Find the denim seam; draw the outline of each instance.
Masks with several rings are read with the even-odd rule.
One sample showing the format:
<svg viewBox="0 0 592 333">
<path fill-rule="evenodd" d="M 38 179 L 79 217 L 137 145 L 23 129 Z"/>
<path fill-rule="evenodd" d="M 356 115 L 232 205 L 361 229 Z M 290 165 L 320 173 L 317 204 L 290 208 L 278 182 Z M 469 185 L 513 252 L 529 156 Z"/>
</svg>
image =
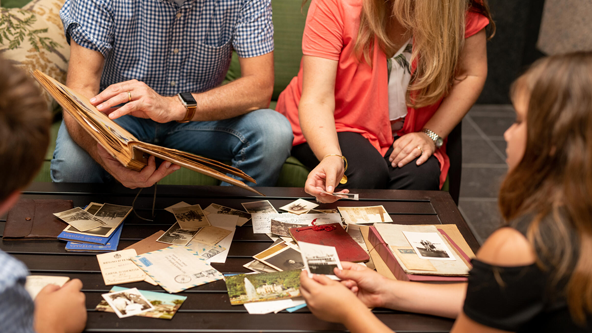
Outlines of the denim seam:
<svg viewBox="0 0 592 333">
<path fill-rule="evenodd" d="M 167 135 L 184 131 L 203 131 L 218 132 L 222 132 L 230 134 L 236 137 L 243 144 L 243 148 L 236 154 L 241 157 L 239 161 L 238 159 L 236 167 L 240 166 L 240 162 L 243 162 L 245 158 L 244 151 L 246 149 L 250 146 L 250 142 L 243 137 L 240 132 L 230 129 L 222 129 L 213 127 L 215 128 L 210 128 L 188 129 L 175 129 L 167 133 Z"/>
</svg>

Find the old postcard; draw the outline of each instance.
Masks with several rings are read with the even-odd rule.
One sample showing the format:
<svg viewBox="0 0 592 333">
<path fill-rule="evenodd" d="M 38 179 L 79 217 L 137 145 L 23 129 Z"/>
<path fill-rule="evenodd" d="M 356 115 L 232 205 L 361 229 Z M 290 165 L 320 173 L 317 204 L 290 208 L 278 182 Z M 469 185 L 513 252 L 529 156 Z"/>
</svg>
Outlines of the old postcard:
<svg viewBox="0 0 592 333">
<path fill-rule="evenodd" d="M 225 279 L 230 300 L 232 305 L 236 305 L 253 302 L 258 302 L 292 298 L 300 296 L 300 274 L 301 270 L 293 270 L 291 271 L 256 274 L 240 274 L 232 276 L 227 276 Z"/>
<path fill-rule="evenodd" d="M 351 193 L 336 192 L 330 193 L 325 191 L 321 191 L 323 194 L 332 196 L 339 199 L 359 200 L 359 194 Z"/>
<path fill-rule="evenodd" d="M 347 224 L 365 224 L 374 223 L 389 222 L 393 222 L 391 218 L 382 205 L 378 206 L 362 207 L 338 207 L 342 217 Z"/>
<path fill-rule="evenodd" d="M 144 281 L 147 275 L 135 264 L 130 259 L 137 256 L 136 250 L 132 249 L 128 250 L 125 250 L 97 255 L 97 258 L 105 284 L 106 285 L 111 285 L 129 283 L 133 282 Z"/>
<path fill-rule="evenodd" d="M 174 214 L 173 209 L 175 208 L 179 208 L 191 206 L 191 205 L 183 201 L 168 207 L 164 209 L 164 210 L 173 214 Z"/>
<path fill-rule="evenodd" d="M 119 318 L 123 318 L 137 315 L 144 312 L 154 310 L 153 305 L 135 288 L 134 288 L 101 295 L 119 317 Z"/>
<path fill-rule="evenodd" d="M 417 232 L 403 231 L 403 233 L 419 258 L 434 260 L 456 260 L 451 250 L 450 250 L 442 239 L 439 233 L 435 232 Z"/>
<path fill-rule="evenodd" d="M 279 271 L 257 260 L 254 260 L 242 266 L 244 267 L 255 272 L 262 273 L 278 272 Z"/>
<path fill-rule="evenodd" d="M 299 250 L 291 246 L 287 246 L 287 247 L 281 250 L 260 259 L 256 258 L 266 264 L 280 271 L 286 271 L 298 269 L 301 270 L 305 267 L 301 254 Z"/>
<path fill-rule="evenodd" d="M 136 257 L 132 259 L 135 263 L 159 284 L 162 288 L 171 293 L 175 293 L 201 285 L 223 279 L 223 275 L 203 259 L 199 258 L 196 251 L 183 246 L 172 246 L 163 250 L 147 253 Z"/>
<path fill-rule="evenodd" d="M 132 211 L 132 207 L 126 206 L 121 206 L 109 204 L 103 204 L 91 203 L 87 208 L 87 212 L 95 211 L 95 216 L 97 216 L 103 207 L 106 206 L 104 211 L 100 214 L 105 217 L 98 218 L 105 223 L 105 225 L 90 230 L 82 231 L 72 226 L 68 226 L 64 231 L 70 233 L 101 237 L 110 237 L 112 234 L 123 221 L 128 214 Z"/>
<path fill-rule="evenodd" d="M 188 244 L 199 230 L 191 231 L 181 229 L 178 222 L 174 223 L 164 234 L 157 239 L 157 243 L 158 242 L 164 243 L 172 245 L 180 245 L 184 246 Z"/>
<path fill-rule="evenodd" d="M 186 246 L 192 249 L 197 252 L 198 257 L 203 259 L 208 260 L 212 258 L 225 251 L 227 249 L 219 245 L 209 245 L 197 242 L 193 240 Z"/>
<path fill-rule="evenodd" d="M 209 221 L 203 212 L 199 204 L 191 206 L 175 208 L 172 209 L 181 229 L 191 231 L 196 231 L 200 228 L 211 225 Z"/>
<path fill-rule="evenodd" d="M 315 208 L 319 206 L 320 205 L 305 200 L 303 199 L 299 199 L 282 207 L 280 207 L 280 209 L 285 210 L 293 214 L 297 214 L 298 215 L 308 213 L 310 210 Z"/>
<path fill-rule="evenodd" d="M 314 244 L 303 242 L 299 242 L 299 246 L 306 270 L 309 273 L 309 277 L 312 277 L 312 274 L 326 275 L 328 277 L 335 280 L 340 280 L 334 274 L 334 268 L 342 269 L 340 261 L 335 247 Z"/>
<path fill-rule="evenodd" d="M 171 320 L 183 303 L 188 297 L 177 295 L 172 295 L 167 293 L 139 290 L 139 291 L 154 307 L 154 309 L 137 314 L 137 316 L 144 317 Z M 96 311 L 110 312 L 113 313 L 115 312 L 105 300 L 102 300 L 95 308 Z M 113 287 L 110 291 L 110 293 L 114 293 L 128 290 L 128 288 L 118 287 Z"/>
<path fill-rule="evenodd" d="M 28 275 L 26 278 L 25 288 L 30 295 L 34 301 L 39 292 L 46 286 L 52 284 L 62 287 L 62 286 L 71 279 L 69 277 L 59 276 L 50 276 L 32 275 Z"/>
<path fill-rule="evenodd" d="M 80 231 L 86 231 L 107 225 L 105 222 L 95 217 L 91 214 L 85 211 L 78 207 L 65 211 L 52 214 L 54 215 L 75 228 Z"/>
<path fill-rule="evenodd" d="M 433 264 L 428 260 L 420 258 L 412 247 L 402 247 L 390 246 L 391 250 L 396 257 L 401 260 L 404 265 L 408 270 L 431 271 L 437 271 Z"/>
<path fill-rule="evenodd" d="M 213 203 L 207 207 L 204 211 L 212 214 L 227 215 L 231 215 L 238 216 L 236 223 L 237 226 L 241 226 L 250 220 L 251 216 L 249 213 L 231 208 Z"/>
<path fill-rule="evenodd" d="M 200 229 L 196 235 L 194 236 L 193 241 L 204 244 L 209 245 L 215 245 L 221 241 L 233 231 L 222 228 L 215 227 L 211 226 L 207 226 Z"/>
<path fill-rule="evenodd" d="M 248 213 L 252 214 L 257 213 L 272 213 L 276 214 L 278 213 L 268 200 L 261 200 L 263 201 L 248 202 L 242 203 L 242 205 Z"/>
</svg>

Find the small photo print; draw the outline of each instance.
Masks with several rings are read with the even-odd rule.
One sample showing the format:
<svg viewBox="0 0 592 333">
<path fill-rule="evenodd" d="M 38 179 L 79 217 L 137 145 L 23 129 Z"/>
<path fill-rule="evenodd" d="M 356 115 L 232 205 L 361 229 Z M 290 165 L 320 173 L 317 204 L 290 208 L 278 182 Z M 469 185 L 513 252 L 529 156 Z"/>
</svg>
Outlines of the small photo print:
<svg viewBox="0 0 592 333">
<path fill-rule="evenodd" d="M 339 280 L 334 274 L 334 268 L 342 269 L 342 267 L 337 253 L 335 247 L 299 242 L 299 246 L 306 269 L 310 277 L 313 274 L 326 275 L 332 279 Z"/>
<path fill-rule="evenodd" d="M 456 260 L 453 254 L 439 234 L 435 232 L 413 232 L 403 231 L 404 234 L 408 241 L 415 251 L 418 256 L 423 259 L 438 260 Z"/>
<path fill-rule="evenodd" d="M 315 208 L 319 205 L 302 199 L 299 199 L 289 204 L 282 207 L 280 207 L 280 209 L 285 210 L 291 213 L 299 215 L 302 214 L 309 212 L 310 210 Z"/>
<path fill-rule="evenodd" d="M 387 222 L 393 222 L 390 216 L 383 206 L 381 204 L 380 206 L 358 207 L 338 207 L 339 210 L 344 220 L 348 224 L 365 224 Z"/>
<path fill-rule="evenodd" d="M 106 225 L 106 223 L 84 210 L 76 206 L 75 208 L 65 211 L 57 213 L 54 213 L 54 215 L 70 225 L 81 231 L 85 231 L 100 227 Z"/>
<path fill-rule="evenodd" d="M 271 220 L 271 233 L 278 236 L 287 237 L 291 237 L 289 230 L 291 228 L 297 228 L 304 227 L 304 225 L 283 222 L 272 219 Z"/>
<path fill-rule="evenodd" d="M 174 245 L 179 245 L 184 246 L 188 244 L 199 230 L 192 231 L 181 229 L 178 222 L 177 222 L 166 231 L 162 236 L 157 239 L 157 243 L 158 242 Z"/>
<path fill-rule="evenodd" d="M 153 305 L 135 288 L 101 295 L 120 318 L 130 317 L 148 311 L 154 310 Z"/>
<path fill-rule="evenodd" d="M 302 257 L 301 253 L 297 249 L 290 246 L 288 246 L 282 250 L 275 253 L 265 258 L 261 259 L 262 262 L 280 271 L 298 270 L 302 270 L 305 266 Z"/>
<path fill-rule="evenodd" d="M 88 212 L 93 215 L 95 215 L 100 209 L 103 205 L 103 204 L 96 203 L 94 202 L 90 202 L 85 209 Z"/>
<path fill-rule="evenodd" d="M 154 310 L 152 310 L 138 314 L 138 316 L 171 320 L 181 306 L 187 297 L 178 295 L 172 295 L 167 293 L 147 291 L 138 291 L 154 306 Z M 104 299 L 96 306 L 95 310 L 100 311 L 113 313 L 114 311 Z M 110 291 L 110 293 L 114 293 L 128 290 L 127 288 L 119 287 L 113 287 Z"/>
<path fill-rule="evenodd" d="M 117 224 L 125 218 L 131 211 L 132 207 L 128 206 L 124 206 L 116 205 L 106 203 L 96 212 L 95 216 L 108 223 L 111 225 Z"/>
<path fill-rule="evenodd" d="M 202 227 L 210 226 L 211 225 L 209 221 L 201 208 L 199 204 L 197 205 L 175 208 L 172 209 L 176 219 L 182 229 L 186 230 L 195 231 Z"/>
<path fill-rule="evenodd" d="M 253 302 L 269 301 L 292 298 L 300 296 L 300 274 L 301 270 L 292 270 L 294 271 L 254 274 L 241 274 L 225 277 L 226 284 L 231 303 L 232 305 L 236 305 Z"/>
<path fill-rule="evenodd" d="M 277 214 L 278 213 L 268 200 L 261 200 L 263 201 L 259 201 L 242 203 L 242 205 L 248 213 L 252 214 L 255 213 L 273 213 Z"/>
</svg>

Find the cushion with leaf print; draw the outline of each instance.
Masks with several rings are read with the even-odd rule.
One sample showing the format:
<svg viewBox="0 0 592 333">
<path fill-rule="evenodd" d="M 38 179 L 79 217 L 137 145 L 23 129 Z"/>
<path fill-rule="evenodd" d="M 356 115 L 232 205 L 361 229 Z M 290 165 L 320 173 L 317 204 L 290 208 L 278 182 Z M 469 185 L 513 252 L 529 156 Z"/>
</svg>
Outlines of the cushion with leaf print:
<svg viewBox="0 0 592 333">
<path fill-rule="evenodd" d="M 0 8 L 0 53 L 3 57 L 19 63 L 28 71 L 39 70 L 59 81 L 65 83 L 70 53 L 70 49 L 65 37 L 61 20 L 59 16 L 59 12 L 65 0 L 33 0 L 22 8 Z M 57 103 L 45 92 L 49 107 L 52 111 L 57 107 Z"/>
</svg>

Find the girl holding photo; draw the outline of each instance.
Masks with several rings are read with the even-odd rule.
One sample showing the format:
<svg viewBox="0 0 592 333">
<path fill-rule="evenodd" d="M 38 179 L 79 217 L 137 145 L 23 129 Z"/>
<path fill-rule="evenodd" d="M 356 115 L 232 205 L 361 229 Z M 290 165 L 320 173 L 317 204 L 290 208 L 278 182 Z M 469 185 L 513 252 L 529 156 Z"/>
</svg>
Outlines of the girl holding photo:
<svg viewBox="0 0 592 333">
<path fill-rule="evenodd" d="M 542 59 L 516 81 L 512 89 L 512 98 L 516 113 L 516 121 L 506 132 L 508 173 L 499 193 L 499 206 L 506 223 L 489 237 L 473 260 L 467 284 L 429 284 L 388 280 L 372 270 L 356 264 L 343 263 L 343 270 L 335 270 L 335 274 L 342 279 L 341 284 L 318 275 L 311 279 L 305 274 L 301 274 L 301 290 L 311 311 L 322 320 L 343 323 L 352 332 L 391 332 L 366 308 L 379 307 L 456 318 L 452 332 L 592 332 L 592 89 L 592 53 L 576 53 Z"/>
</svg>

